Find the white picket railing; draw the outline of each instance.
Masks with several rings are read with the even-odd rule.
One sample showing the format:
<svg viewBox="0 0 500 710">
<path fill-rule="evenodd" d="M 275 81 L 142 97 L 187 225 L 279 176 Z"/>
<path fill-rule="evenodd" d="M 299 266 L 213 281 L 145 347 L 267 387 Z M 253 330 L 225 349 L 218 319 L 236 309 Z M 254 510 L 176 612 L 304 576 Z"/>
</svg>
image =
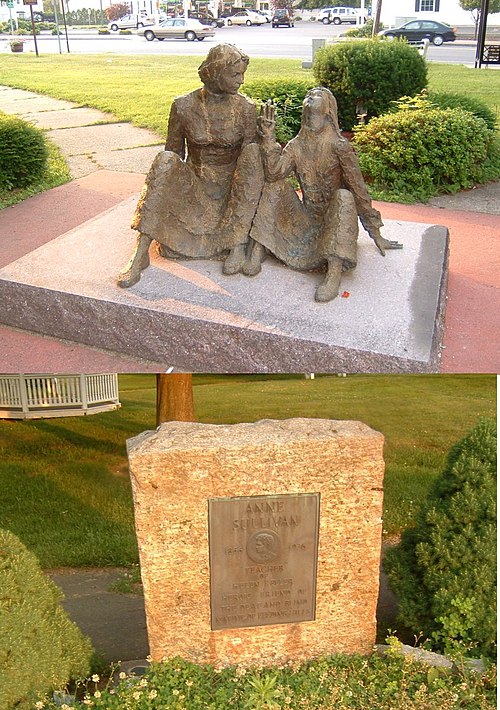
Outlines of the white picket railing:
<svg viewBox="0 0 500 710">
<path fill-rule="evenodd" d="M 120 407 L 117 374 L 102 374 L 33 375 L 21 374 L 0 374 L 0 418 L 33 418 L 83 415 L 116 409 Z"/>
</svg>

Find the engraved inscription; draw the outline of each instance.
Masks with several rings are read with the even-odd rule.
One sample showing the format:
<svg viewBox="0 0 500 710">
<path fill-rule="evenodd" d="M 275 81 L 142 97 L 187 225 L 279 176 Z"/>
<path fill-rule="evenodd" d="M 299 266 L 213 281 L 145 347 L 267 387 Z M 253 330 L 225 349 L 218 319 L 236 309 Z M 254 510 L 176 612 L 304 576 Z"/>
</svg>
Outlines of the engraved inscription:
<svg viewBox="0 0 500 710">
<path fill-rule="evenodd" d="M 220 629 L 315 620 L 316 576 L 319 515 L 319 493 L 275 496 L 261 496 L 215 499 L 209 499 L 209 539 L 210 553 L 212 630 Z"/>
</svg>

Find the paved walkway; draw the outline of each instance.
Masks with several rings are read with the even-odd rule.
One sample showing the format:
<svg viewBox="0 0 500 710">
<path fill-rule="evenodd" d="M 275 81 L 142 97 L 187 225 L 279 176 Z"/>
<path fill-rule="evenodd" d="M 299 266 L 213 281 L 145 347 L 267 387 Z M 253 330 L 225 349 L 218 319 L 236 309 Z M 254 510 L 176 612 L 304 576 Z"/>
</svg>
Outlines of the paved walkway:
<svg viewBox="0 0 500 710">
<path fill-rule="evenodd" d="M 65 597 L 63 605 L 69 616 L 91 640 L 95 649 L 102 655 L 107 663 L 111 663 L 144 660 L 149 653 L 143 595 L 137 594 L 124 594 L 111 591 L 113 584 L 123 576 L 124 570 L 116 569 L 90 569 L 76 570 L 66 569 L 47 572 L 52 580 L 63 590 Z M 386 576 L 381 571 L 379 598 L 377 608 L 377 618 L 381 629 L 394 628 L 394 620 L 397 608 L 397 600 L 388 587 Z"/>
<path fill-rule="evenodd" d="M 0 87 L 0 106 L 3 111 L 25 117 L 47 130 L 50 138 L 60 146 L 68 161 L 74 178 L 72 182 L 29 199 L 18 205 L 0 212 L 0 233 L 5 236 L 0 244 L 0 268 L 139 192 L 154 155 L 161 149 L 163 139 L 150 131 L 119 122 L 111 115 L 22 90 Z M 401 205 L 393 203 L 375 203 L 384 218 L 446 225 L 451 236 L 448 299 L 441 371 L 446 372 L 499 372 L 500 252 L 500 183 L 493 183 L 454 195 L 435 198 L 427 205 Z M 60 370 L 134 372 L 159 371 L 165 365 L 145 361 L 1 326 L 2 349 L 0 355 L 0 372 L 62 371 Z"/>
</svg>

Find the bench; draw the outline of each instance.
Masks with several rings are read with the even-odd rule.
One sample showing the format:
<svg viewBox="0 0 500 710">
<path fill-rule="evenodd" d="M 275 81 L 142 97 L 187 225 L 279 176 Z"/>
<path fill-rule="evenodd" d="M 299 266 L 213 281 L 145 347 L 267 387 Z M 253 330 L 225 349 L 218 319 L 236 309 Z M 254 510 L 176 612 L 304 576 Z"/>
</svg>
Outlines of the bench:
<svg viewBox="0 0 500 710">
<path fill-rule="evenodd" d="M 483 50 L 482 63 L 487 64 L 500 64 L 500 44 L 485 44 Z"/>
</svg>

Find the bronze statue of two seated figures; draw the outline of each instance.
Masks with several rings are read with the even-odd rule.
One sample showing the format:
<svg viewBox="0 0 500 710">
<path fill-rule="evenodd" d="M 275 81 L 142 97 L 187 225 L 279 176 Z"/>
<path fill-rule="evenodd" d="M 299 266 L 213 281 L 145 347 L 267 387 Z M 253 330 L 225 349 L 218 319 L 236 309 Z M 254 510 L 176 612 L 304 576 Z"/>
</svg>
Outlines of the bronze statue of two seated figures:
<svg viewBox="0 0 500 710">
<path fill-rule="evenodd" d="M 232 45 L 221 44 L 211 49 L 198 71 L 203 87 L 175 99 L 170 112 L 165 150 L 156 157 L 148 174 L 131 226 L 139 232 L 135 253 L 117 280 L 124 289 L 136 283 L 149 263 L 149 249 L 152 241 L 158 242 L 160 254 L 169 259 L 222 259 L 224 274 L 258 275 L 267 252 L 295 270 L 326 269 L 326 275 L 314 294 L 318 302 L 330 301 L 338 295 L 342 272 L 356 267 L 358 218 L 383 256 L 386 249 L 398 249 L 403 245 L 380 236 L 381 221 L 380 212 L 373 208 L 354 150 L 339 130 L 336 101 L 329 89 L 318 87 L 310 90 L 304 99 L 300 132 L 283 148 L 275 141 L 275 106 L 265 103 L 258 118 L 255 104 L 239 92 L 250 59 Z M 290 182 L 289 177 L 294 175 L 300 185 L 301 199 Z"/>
</svg>

